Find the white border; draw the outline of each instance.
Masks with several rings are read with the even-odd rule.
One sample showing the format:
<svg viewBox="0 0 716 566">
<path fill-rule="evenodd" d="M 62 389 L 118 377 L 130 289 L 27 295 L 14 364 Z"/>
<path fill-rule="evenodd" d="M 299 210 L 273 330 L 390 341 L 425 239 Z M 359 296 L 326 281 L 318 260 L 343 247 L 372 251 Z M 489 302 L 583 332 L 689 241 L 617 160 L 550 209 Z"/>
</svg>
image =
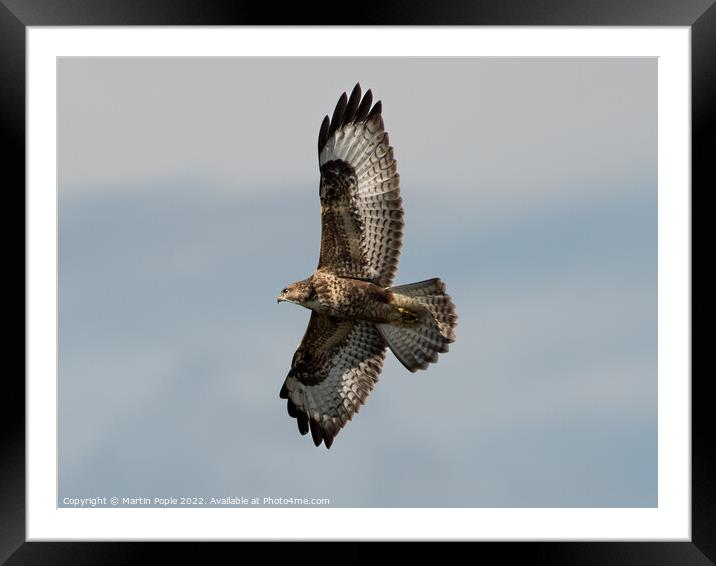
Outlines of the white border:
<svg viewBox="0 0 716 566">
<path fill-rule="evenodd" d="M 326 539 L 617 540 L 690 540 L 690 28 L 498 28 L 494 27 L 408 28 L 128 28 L 27 28 L 27 282 L 27 540 L 152 540 Z M 57 509 L 56 447 L 56 307 L 56 58 L 60 56 L 248 56 L 658 56 L 658 191 L 659 252 L 658 501 L 658 509 L 288 509 Z"/>
</svg>

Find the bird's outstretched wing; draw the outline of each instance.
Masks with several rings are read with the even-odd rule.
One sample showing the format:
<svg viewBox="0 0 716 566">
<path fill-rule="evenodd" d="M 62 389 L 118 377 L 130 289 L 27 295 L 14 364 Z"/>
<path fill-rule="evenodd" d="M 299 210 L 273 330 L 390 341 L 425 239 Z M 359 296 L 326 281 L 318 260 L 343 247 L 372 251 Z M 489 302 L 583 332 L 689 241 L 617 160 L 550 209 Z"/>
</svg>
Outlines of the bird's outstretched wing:
<svg viewBox="0 0 716 566">
<path fill-rule="evenodd" d="M 396 162 L 381 115 L 382 108 L 380 100 L 371 109 L 372 95 L 370 89 L 361 99 L 361 89 L 357 83 L 349 99 L 344 92 L 338 102 L 332 117 L 325 116 L 319 133 L 318 148 L 321 175 L 320 192 L 322 225 L 319 267 L 341 276 L 364 279 L 384 287 L 391 284 L 396 273 L 402 244 L 403 212 Z"/>
<path fill-rule="evenodd" d="M 386 351 L 386 344 L 373 323 L 358 321 L 347 321 L 312 312 L 307 330 L 293 358 L 291 369 L 280 391 L 280 397 L 288 400 L 288 414 L 297 419 L 299 431 L 305 435 L 310 430 L 316 447 L 323 441 L 328 449 L 337 434 L 360 408 L 378 380 L 383 364 Z"/>
</svg>

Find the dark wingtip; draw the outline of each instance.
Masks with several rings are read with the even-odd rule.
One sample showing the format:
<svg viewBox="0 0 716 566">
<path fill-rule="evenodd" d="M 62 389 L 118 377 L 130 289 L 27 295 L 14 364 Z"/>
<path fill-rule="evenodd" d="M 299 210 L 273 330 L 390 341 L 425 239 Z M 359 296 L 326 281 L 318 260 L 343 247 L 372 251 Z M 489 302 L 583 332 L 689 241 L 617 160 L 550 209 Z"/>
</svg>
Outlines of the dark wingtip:
<svg viewBox="0 0 716 566">
<path fill-rule="evenodd" d="M 319 446 L 323 440 L 323 436 L 322 431 L 320 425 L 312 419 L 309 421 L 311 434 L 315 446 Z"/>
<path fill-rule="evenodd" d="M 382 102 L 380 99 L 373 107 L 370 112 L 365 121 L 369 121 L 382 113 Z"/>
<path fill-rule="evenodd" d="M 288 399 L 288 394 L 289 392 L 285 380 L 280 390 L 279 397 L 282 399 Z"/>
<path fill-rule="evenodd" d="M 302 412 L 298 412 L 297 417 L 298 428 L 301 435 L 304 435 L 308 433 L 309 429 L 308 419 L 306 415 Z"/>
<path fill-rule="evenodd" d="M 342 122 L 343 117 L 348 101 L 347 94 L 343 92 L 338 101 L 336 106 L 332 117 L 330 121 L 329 133 L 328 137 L 334 134 L 340 126 Z"/>
<path fill-rule="evenodd" d="M 318 144 L 318 149 L 319 155 L 323 148 L 326 144 L 328 140 L 329 134 L 330 120 L 328 115 L 326 115 L 323 120 L 319 131 Z"/>
<path fill-rule="evenodd" d="M 293 402 L 289 399 L 287 403 L 287 409 L 289 416 L 294 417 L 292 418 L 297 418 L 298 414 L 298 412 L 297 408 Z"/>
<path fill-rule="evenodd" d="M 342 118 L 342 126 L 350 124 L 354 121 L 361 99 L 361 91 L 359 83 L 356 84 L 351 94 Z"/>
<path fill-rule="evenodd" d="M 341 94 L 334 110 L 332 117 L 324 117 L 319 133 L 318 142 L 318 149 L 319 155 L 325 146 L 329 138 L 340 128 L 352 123 L 358 123 L 370 120 L 375 116 L 381 114 L 382 110 L 382 104 L 380 100 L 371 108 L 373 98 L 371 89 L 367 90 L 365 94 L 361 99 L 361 90 L 360 83 L 357 82 L 353 89 L 349 98 L 345 91 Z"/>
<path fill-rule="evenodd" d="M 359 123 L 364 121 L 368 115 L 372 104 L 372 91 L 369 89 L 365 94 L 356 113 L 354 121 Z"/>
<path fill-rule="evenodd" d="M 330 449 L 332 445 L 333 441 L 335 437 L 327 434 L 324 434 L 324 441 L 326 448 L 326 449 Z"/>
</svg>

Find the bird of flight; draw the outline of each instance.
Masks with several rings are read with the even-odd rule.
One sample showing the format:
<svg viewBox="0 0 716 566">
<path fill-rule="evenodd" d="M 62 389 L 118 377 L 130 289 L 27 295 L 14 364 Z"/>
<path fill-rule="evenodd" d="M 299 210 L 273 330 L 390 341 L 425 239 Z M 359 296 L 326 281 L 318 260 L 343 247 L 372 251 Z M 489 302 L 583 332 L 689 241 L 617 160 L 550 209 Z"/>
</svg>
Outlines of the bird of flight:
<svg viewBox="0 0 716 566">
<path fill-rule="evenodd" d="M 297 419 L 299 431 L 304 435 L 310 430 L 315 445 L 331 446 L 335 437 L 365 402 L 381 374 L 387 346 L 408 370 L 426 369 L 455 339 L 456 311 L 442 281 L 437 278 L 400 286 L 391 286 L 398 267 L 404 222 L 396 160 L 383 122 L 381 100 L 373 105 L 370 89 L 361 97 L 361 86 L 357 83 L 350 96 L 342 94 L 330 119 L 326 116 L 321 125 L 318 140 L 320 179 L 321 241 L 318 267 L 312 275 L 283 289 L 277 300 L 299 304 L 312 311 L 307 330 L 293 357 L 290 370 L 280 391 L 280 398 L 287 399 L 289 415 Z"/>
</svg>

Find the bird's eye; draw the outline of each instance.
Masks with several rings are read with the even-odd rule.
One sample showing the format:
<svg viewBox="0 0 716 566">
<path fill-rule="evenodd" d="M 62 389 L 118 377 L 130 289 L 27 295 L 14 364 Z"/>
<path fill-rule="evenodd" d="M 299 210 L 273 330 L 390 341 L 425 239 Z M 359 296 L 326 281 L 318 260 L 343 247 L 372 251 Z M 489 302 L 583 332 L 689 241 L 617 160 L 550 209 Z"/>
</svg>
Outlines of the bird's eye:
<svg viewBox="0 0 716 566">
<path fill-rule="evenodd" d="M 281 292 L 282 294 L 286 294 L 288 292 L 288 288 L 284 288 Z"/>
</svg>

